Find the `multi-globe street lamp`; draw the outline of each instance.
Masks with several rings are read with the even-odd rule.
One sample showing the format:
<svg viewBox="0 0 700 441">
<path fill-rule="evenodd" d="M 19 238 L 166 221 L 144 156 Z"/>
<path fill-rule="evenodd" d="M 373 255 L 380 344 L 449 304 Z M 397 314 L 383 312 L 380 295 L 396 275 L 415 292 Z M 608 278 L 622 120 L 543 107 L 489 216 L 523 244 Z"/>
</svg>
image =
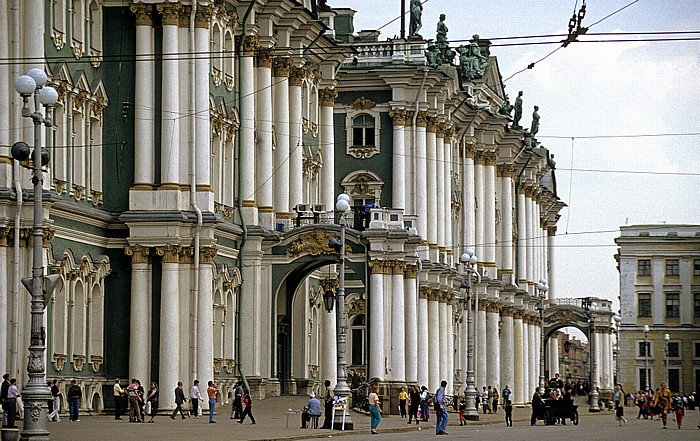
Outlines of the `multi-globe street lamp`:
<svg viewBox="0 0 700 441">
<path fill-rule="evenodd" d="M 668 359 L 669 355 L 668 353 L 670 336 L 668 333 L 664 334 L 664 382 L 668 386 L 669 386 L 668 377 Z"/>
<path fill-rule="evenodd" d="M 32 68 L 28 73 L 17 78 L 15 88 L 23 99 L 22 117 L 30 118 L 34 126 L 34 152 L 30 155 L 30 147 L 24 142 L 17 142 L 12 146 L 11 153 L 15 160 L 22 161 L 32 158 L 33 208 L 33 261 L 31 278 L 25 278 L 21 281 L 31 294 L 30 342 L 27 368 L 28 382 L 22 391 L 25 413 L 21 435 L 21 440 L 49 440 L 49 433 L 47 427 L 47 401 L 51 398 L 50 391 L 46 384 L 45 375 L 46 330 L 44 326 L 44 316 L 46 305 L 56 283 L 58 276 L 45 276 L 44 271 L 42 251 L 43 245 L 43 218 L 42 195 L 44 178 L 42 168 L 50 162 L 48 152 L 42 148 L 42 126 L 51 127 L 52 123 L 51 112 L 58 99 L 58 93 L 53 87 L 47 86 L 48 78 L 41 68 Z M 29 100 L 33 95 L 33 112 L 29 106 Z"/>
<path fill-rule="evenodd" d="M 539 304 L 538 308 L 540 317 L 540 349 L 539 353 L 540 361 L 539 371 L 540 375 L 539 378 L 540 394 L 544 394 L 545 388 L 545 355 L 544 351 L 545 347 L 544 328 L 544 301 L 546 297 L 548 289 L 547 281 L 544 279 L 540 279 L 536 287 L 539 295 Z"/>
<path fill-rule="evenodd" d="M 589 349 L 591 364 L 591 377 L 590 381 L 591 387 L 589 412 L 600 412 L 598 384 L 598 361 L 595 353 L 598 349 L 598 342 L 595 341 L 595 320 L 593 315 L 598 306 L 597 302 L 594 301 L 589 303 L 588 313 L 589 319 L 589 336 L 590 334 L 589 343 L 590 349 Z"/>
<path fill-rule="evenodd" d="M 644 389 L 645 393 L 649 390 L 649 376 L 648 361 L 649 345 L 648 338 L 649 328 L 648 324 L 643 326 L 644 338 L 643 346 L 644 348 L 644 365 L 645 369 L 644 376 Z"/>
<path fill-rule="evenodd" d="M 471 301 L 472 295 L 472 277 L 476 278 L 477 284 L 481 282 L 481 276 L 476 270 L 476 266 L 478 259 L 473 250 L 469 249 L 461 255 L 460 259 L 463 265 L 463 280 L 461 286 L 465 291 L 465 296 L 467 303 L 467 324 L 466 328 L 467 336 L 467 374 L 466 381 L 467 385 L 465 393 L 466 406 L 467 408 L 464 414 L 466 419 L 474 421 L 479 420 L 479 416 L 476 403 L 477 393 L 475 386 L 474 367 L 474 331 L 472 325 Z"/>
<path fill-rule="evenodd" d="M 338 282 L 338 294 L 336 300 L 337 306 L 336 310 L 337 324 L 337 380 L 334 395 L 344 399 L 345 405 L 343 412 L 341 416 L 343 422 L 341 426 L 342 430 L 353 430 L 353 424 L 347 411 L 351 392 L 347 383 L 346 364 L 346 332 L 345 295 L 345 246 L 346 226 L 345 215 L 351 210 L 350 203 L 350 198 L 347 194 L 343 193 L 337 196 L 336 209 L 339 214 L 340 236 L 339 240 L 335 238 L 331 238 L 329 242 L 329 247 L 337 251 L 339 255 L 340 263 Z"/>
</svg>

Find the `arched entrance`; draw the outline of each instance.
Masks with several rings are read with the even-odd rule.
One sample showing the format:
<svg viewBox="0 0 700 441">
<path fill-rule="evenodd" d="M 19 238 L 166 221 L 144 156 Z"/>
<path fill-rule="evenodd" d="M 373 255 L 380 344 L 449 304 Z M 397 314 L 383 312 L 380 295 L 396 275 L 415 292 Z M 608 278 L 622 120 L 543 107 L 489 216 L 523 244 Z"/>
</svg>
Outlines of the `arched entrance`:
<svg viewBox="0 0 700 441">
<path fill-rule="evenodd" d="M 298 228 L 272 250 L 274 258 L 272 274 L 272 311 L 275 328 L 272 332 L 275 338 L 274 351 L 271 355 L 271 369 L 280 384 L 280 394 L 304 394 L 313 390 L 327 377 L 335 383 L 336 362 L 335 323 L 335 309 L 329 314 L 323 306 L 323 294 L 330 289 L 334 294 L 337 289 L 338 254 L 328 246 L 328 239 L 339 236 L 339 227 L 335 225 L 317 225 Z M 346 236 L 346 311 L 358 310 L 353 304 L 362 298 L 366 287 L 366 251 L 356 232 L 348 229 Z M 366 348 L 365 342 L 358 347 Z"/>
</svg>

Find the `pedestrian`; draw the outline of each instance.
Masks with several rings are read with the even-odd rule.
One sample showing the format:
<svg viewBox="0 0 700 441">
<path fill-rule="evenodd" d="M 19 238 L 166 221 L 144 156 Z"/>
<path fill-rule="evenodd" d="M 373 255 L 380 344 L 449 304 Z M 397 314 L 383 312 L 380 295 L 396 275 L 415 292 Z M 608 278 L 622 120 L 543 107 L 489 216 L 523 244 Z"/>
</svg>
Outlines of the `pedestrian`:
<svg viewBox="0 0 700 441">
<path fill-rule="evenodd" d="M 72 421 L 79 422 L 79 413 L 80 403 L 82 396 L 82 390 L 77 384 L 76 380 L 71 380 L 70 386 L 67 392 L 67 396 L 69 404 L 69 420 Z"/>
<path fill-rule="evenodd" d="M 17 410 L 17 399 L 20 395 L 18 389 L 16 385 L 17 380 L 13 378 L 9 380 L 9 385 L 7 393 L 7 408 L 6 412 L 8 413 L 7 423 L 7 427 L 14 428 Z"/>
<path fill-rule="evenodd" d="M 218 389 L 213 381 L 208 381 L 208 385 L 207 392 L 209 407 L 209 423 L 215 423 L 214 418 L 216 406 Z"/>
<path fill-rule="evenodd" d="M 665 383 L 663 381 L 660 385 L 660 391 L 656 394 L 655 403 L 661 418 L 663 425 L 662 429 L 667 429 L 667 417 L 668 411 L 670 407 L 671 401 L 671 393 L 666 387 Z"/>
<path fill-rule="evenodd" d="M 499 394 L 497 386 L 496 385 L 493 389 L 492 400 L 492 409 L 494 414 L 498 413 L 497 412 L 498 405 L 499 401 Z"/>
<path fill-rule="evenodd" d="M 325 380 L 324 383 L 325 390 L 324 399 L 324 421 L 322 429 L 332 429 L 332 421 L 333 399 L 333 392 L 330 386 L 331 384 L 330 380 Z"/>
<path fill-rule="evenodd" d="M 58 380 L 53 380 L 50 390 L 51 390 L 52 401 L 53 403 L 53 408 L 52 412 L 48 414 L 49 421 L 60 422 L 60 418 L 59 414 L 61 398 L 62 393 L 58 385 Z"/>
<path fill-rule="evenodd" d="M 201 401 L 203 403 L 203 399 L 201 396 L 201 392 L 199 388 L 199 380 L 194 380 L 193 385 L 190 389 L 189 398 L 190 396 L 191 410 L 191 415 L 193 415 L 195 419 L 199 418 L 199 411 L 198 407 Z"/>
<path fill-rule="evenodd" d="M 242 402 L 244 391 L 243 386 L 243 382 L 239 380 L 236 384 L 233 393 L 234 399 L 232 405 L 232 411 L 230 419 L 240 419 L 240 414 L 241 416 L 243 410 L 242 407 Z"/>
<path fill-rule="evenodd" d="M 319 418 L 322 414 L 321 402 L 316 396 L 314 392 L 310 392 L 309 399 L 302 413 L 301 420 L 301 429 L 306 429 L 307 422 L 309 422 L 312 417 Z M 317 419 L 316 424 L 317 426 Z"/>
<path fill-rule="evenodd" d="M 672 409 L 675 413 L 675 418 L 677 423 L 678 429 L 682 429 L 682 421 L 685 415 L 684 408 L 685 407 L 682 398 L 678 397 L 673 401 Z"/>
<path fill-rule="evenodd" d="M 539 387 L 536 387 L 532 399 L 532 404 L 531 425 L 535 425 L 537 417 L 542 413 L 544 406 L 544 401 L 541 396 L 539 392 Z"/>
<path fill-rule="evenodd" d="M 447 435 L 446 429 L 448 422 L 448 416 L 447 407 L 445 401 L 445 389 L 447 385 L 447 381 L 443 380 L 440 386 L 436 392 L 435 400 L 436 420 L 437 418 L 436 427 L 436 435 Z"/>
<path fill-rule="evenodd" d="M 627 421 L 624 415 L 624 392 L 620 383 L 616 385 L 616 390 L 614 394 L 614 400 L 616 415 L 616 419 L 618 422 L 619 427 L 624 424 L 626 425 Z"/>
<path fill-rule="evenodd" d="M 53 397 L 52 397 L 47 401 L 48 409 L 47 416 L 53 413 L 54 405 Z M 48 388 L 51 389 L 53 382 L 50 380 L 46 382 Z M 50 417 L 49 422 L 53 421 Z"/>
<path fill-rule="evenodd" d="M 138 422 L 144 423 L 145 419 L 145 392 L 144 388 L 139 380 L 137 378 L 137 383 L 138 405 Z"/>
<path fill-rule="evenodd" d="M 504 406 L 510 398 L 512 391 L 510 390 L 508 385 L 506 385 L 501 394 L 502 395 Z"/>
<path fill-rule="evenodd" d="M 182 406 L 187 400 L 184 395 L 183 386 L 183 382 L 178 382 L 176 387 L 174 391 L 176 408 L 170 416 L 170 418 L 174 420 L 177 413 L 179 410 L 182 419 L 186 419 L 185 413 L 182 408 Z"/>
<path fill-rule="evenodd" d="M 158 386 L 156 382 L 151 382 L 151 384 L 147 398 L 148 402 L 148 406 L 150 407 L 150 418 L 149 423 L 154 423 L 154 419 L 157 413 L 158 407 Z"/>
<path fill-rule="evenodd" d="M 415 385 L 410 388 L 409 399 L 409 407 L 408 424 L 411 424 L 412 418 L 415 419 L 415 424 L 418 425 L 419 423 L 418 411 L 420 404 L 421 399 L 420 396 L 420 391 L 417 385 Z"/>
<path fill-rule="evenodd" d="M 399 409 L 401 418 L 405 418 L 407 415 L 406 405 L 407 403 L 408 395 L 405 388 L 401 387 L 399 394 Z"/>
<path fill-rule="evenodd" d="M 485 414 L 488 413 L 486 412 L 491 413 L 490 406 L 491 394 L 492 394 L 489 390 L 488 392 L 486 386 L 484 386 L 483 389 L 481 398 L 482 400 L 483 413 Z"/>
<path fill-rule="evenodd" d="M 121 386 L 119 378 L 116 378 L 113 388 L 113 395 L 115 406 L 115 419 L 120 421 L 123 411 L 123 400 L 124 390 Z"/>
<path fill-rule="evenodd" d="M 3 381 L 0 387 L 0 402 L 2 405 L 3 412 L 2 421 L 2 427 L 7 427 L 8 415 L 9 413 L 7 405 L 7 396 L 10 385 L 10 375 L 7 373 L 3 375 Z"/>
<path fill-rule="evenodd" d="M 513 409 L 512 402 L 511 400 L 507 400 L 504 408 L 505 412 L 505 416 L 506 426 L 508 427 L 512 427 L 512 415 Z"/>
<path fill-rule="evenodd" d="M 430 413 L 429 415 L 430 399 L 431 397 L 425 385 L 421 386 L 421 396 L 420 394 L 421 402 L 420 406 L 421 416 L 421 421 L 427 422 L 429 419 Z"/>
<path fill-rule="evenodd" d="M 460 395 L 459 397 L 458 395 L 458 405 L 460 424 L 458 425 L 462 426 L 466 425 L 466 419 L 464 413 L 466 410 L 466 402 L 464 397 Z"/>
<path fill-rule="evenodd" d="M 370 422 L 371 434 L 378 434 L 376 429 L 381 421 L 381 416 L 382 412 L 381 405 L 377 392 L 378 392 L 378 386 L 373 386 L 372 390 L 368 397 L 369 404 L 370 418 Z"/>
<path fill-rule="evenodd" d="M 136 378 L 132 378 L 131 382 L 127 388 L 127 392 L 129 401 L 129 422 L 138 422 L 139 410 L 139 405 L 138 386 Z"/>
<path fill-rule="evenodd" d="M 244 422 L 246 416 L 249 416 L 251 421 L 251 425 L 257 424 L 256 423 L 255 419 L 252 413 L 252 400 L 250 395 L 249 390 L 245 389 L 242 401 L 242 405 L 245 407 L 238 422 L 241 424 Z"/>
</svg>

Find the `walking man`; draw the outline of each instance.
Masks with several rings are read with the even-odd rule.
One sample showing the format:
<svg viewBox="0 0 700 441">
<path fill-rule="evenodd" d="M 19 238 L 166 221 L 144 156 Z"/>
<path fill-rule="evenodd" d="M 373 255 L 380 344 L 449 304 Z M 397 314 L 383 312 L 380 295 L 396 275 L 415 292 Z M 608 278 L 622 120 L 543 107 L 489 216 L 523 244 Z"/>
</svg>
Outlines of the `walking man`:
<svg viewBox="0 0 700 441">
<path fill-rule="evenodd" d="M 201 401 L 203 401 L 199 387 L 199 381 L 194 379 L 193 385 L 190 389 L 190 400 L 192 408 L 191 409 L 191 413 L 195 418 L 199 418 L 198 411 L 198 406 Z"/>
<path fill-rule="evenodd" d="M 0 387 L 0 404 L 2 404 L 3 413 L 2 420 L 2 427 L 6 427 L 8 420 L 8 413 L 7 400 L 8 392 L 10 385 L 10 375 L 7 373 L 3 375 L 3 381 Z"/>
<path fill-rule="evenodd" d="M 665 383 L 663 381 L 660 385 L 660 389 L 656 396 L 655 400 L 655 404 L 658 408 L 663 424 L 663 429 L 667 429 L 667 416 L 668 412 L 671 402 L 671 393 L 666 387 Z"/>
<path fill-rule="evenodd" d="M 174 420 L 177 413 L 179 410 L 182 419 L 186 419 L 185 413 L 182 408 L 183 403 L 187 401 L 184 395 L 183 388 L 182 390 L 183 384 L 182 382 L 178 382 L 176 387 L 174 391 L 175 395 L 175 401 L 176 407 L 172 414 L 171 414 L 170 418 Z"/>
<path fill-rule="evenodd" d="M 436 435 L 447 435 L 446 429 L 448 422 L 448 414 L 447 409 L 445 403 L 445 388 L 447 385 L 447 381 L 442 380 L 440 388 L 436 392 L 436 411 L 437 415 L 436 430 Z"/>
<path fill-rule="evenodd" d="M 115 405 L 115 419 L 120 421 L 123 411 L 123 407 L 122 403 L 123 403 L 122 397 L 124 393 L 124 389 L 121 387 L 119 378 L 117 378 L 114 385 L 113 390 L 113 394 Z"/>
<path fill-rule="evenodd" d="M 244 391 L 242 384 L 244 384 L 239 380 L 236 384 L 236 386 L 233 391 L 234 399 L 232 404 L 232 408 L 231 419 L 240 419 L 242 412 L 243 412 L 242 403 Z"/>
<path fill-rule="evenodd" d="M 58 386 L 58 380 L 53 380 L 51 387 L 51 392 L 53 404 L 53 410 L 48 416 L 49 421 L 53 421 L 60 422 L 59 412 L 62 392 Z"/>
</svg>

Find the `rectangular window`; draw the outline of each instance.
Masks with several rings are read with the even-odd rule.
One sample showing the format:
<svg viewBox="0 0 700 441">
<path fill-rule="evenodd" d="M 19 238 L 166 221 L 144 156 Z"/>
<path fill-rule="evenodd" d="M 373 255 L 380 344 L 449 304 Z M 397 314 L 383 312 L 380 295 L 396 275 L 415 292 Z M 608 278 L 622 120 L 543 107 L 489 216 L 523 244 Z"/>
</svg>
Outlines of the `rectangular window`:
<svg viewBox="0 0 700 441">
<path fill-rule="evenodd" d="M 650 347 L 651 343 L 648 341 L 642 341 L 638 343 L 638 357 L 646 357 L 648 352 L 650 353 Z M 646 350 L 648 349 L 649 351 Z"/>
<path fill-rule="evenodd" d="M 351 336 L 352 340 L 352 352 L 351 365 L 356 366 L 360 366 L 364 364 L 364 330 L 360 328 L 354 328 L 351 330 L 352 334 Z"/>
<path fill-rule="evenodd" d="M 678 276 L 679 274 L 679 260 L 677 259 L 667 259 L 666 262 L 666 276 Z"/>
<path fill-rule="evenodd" d="M 639 260 L 638 261 L 638 271 L 637 275 L 640 276 L 650 276 L 651 274 L 651 260 L 649 259 L 641 259 Z"/>
<path fill-rule="evenodd" d="M 679 317 L 679 293 L 666 293 L 666 317 Z"/>
<path fill-rule="evenodd" d="M 696 341 L 695 343 L 694 341 L 694 358 L 700 358 L 700 341 Z"/>
<path fill-rule="evenodd" d="M 693 270 L 693 275 L 696 276 L 700 276 L 700 259 L 694 259 Z"/>
<path fill-rule="evenodd" d="M 638 390 L 646 390 L 653 386 L 648 382 L 648 380 L 651 376 L 651 369 L 646 370 L 643 368 L 639 368 L 638 371 L 639 382 L 638 386 Z"/>
<path fill-rule="evenodd" d="M 638 317 L 651 317 L 651 293 L 638 293 Z"/>
<path fill-rule="evenodd" d="M 668 371 L 668 387 L 671 392 L 681 392 L 680 377 L 680 369 L 674 368 L 670 368 Z"/>
<path fill-rule="evenodd" d="M 697 292 L 693 294 L 694 298 L 694 317 L 700 317 L 700 292 Z"/>
<path fill-rule="evenodd" d="M 673 357 L 677 358 L 680 357 L 680 351 L 679 342 L 674 342 L 670 341 L 672 342 L 668 342 L 667 347 L 668 357 Z"/>
</svg>

